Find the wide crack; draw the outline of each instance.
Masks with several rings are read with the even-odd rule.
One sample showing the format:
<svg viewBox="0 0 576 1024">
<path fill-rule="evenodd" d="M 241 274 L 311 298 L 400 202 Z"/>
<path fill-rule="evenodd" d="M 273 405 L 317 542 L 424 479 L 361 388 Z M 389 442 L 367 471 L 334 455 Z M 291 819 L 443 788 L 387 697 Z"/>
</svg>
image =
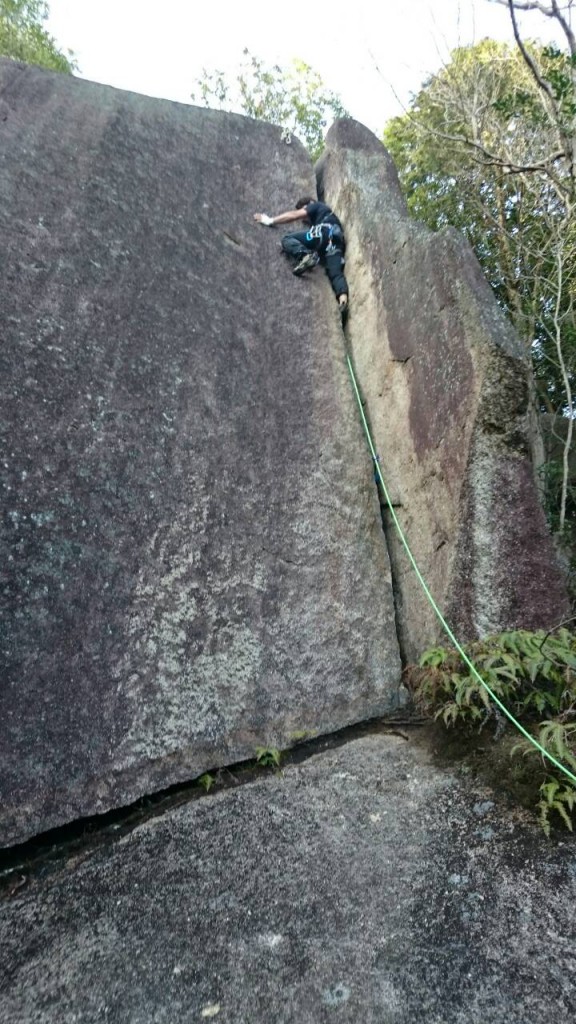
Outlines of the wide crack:
<svg viewBox="0 0 576 1024">
<path fill-rule="evenodd" d="M 388 733 L 410 738 L 403 730 L 424 725 L 428 722 L 405 708 L 385 718 L 371 719 L 304 742 L 281 753 L 280 768 L 263 766 L 255 760 L 243 761 L 206 772 L 201 776 L 142 797 L 130 804 L 101 814 L 82 818 L 39 834 L 26 842 L 0 850 L 0 899 L 10 898 L 32 881 L 39 881 L 70 863 L 85 859 L 101 847 L 113 844 L 147 821 L 158 818 L 180 806 L 201 799 L 208 799 L 223 790 L 256 782 L 265 774 L 305 762 L 317 754 L 343 746 L 352 741 L 368 735 Z"/>
<path fill-rule="evenodd" d="M 394 532 L 395 526 L 391 519 L 389 507 L 381 488 L 375 469 L 374 479 L 380 510 L 382 528 L 389 561 L 394 611 L 395 629 L 402 668 L 405 668 L 409 660 L 407 656 L 407 640 L 404 626 L 405 618 L 402 613 L 402 591 L 399 584 L 400 570 L 397 546 L 394 542 L 395 536 Z M 346 324 L 342 326 L 342 331 L 347 352 L 353 364 L 352 347 L 349 335 L 348 317 Z M 370 430 L 370 417 L 366 401 L 361 397 L 364 414 Z M 357 383 L 361 394 L 361 384 Z"/>
</svg>

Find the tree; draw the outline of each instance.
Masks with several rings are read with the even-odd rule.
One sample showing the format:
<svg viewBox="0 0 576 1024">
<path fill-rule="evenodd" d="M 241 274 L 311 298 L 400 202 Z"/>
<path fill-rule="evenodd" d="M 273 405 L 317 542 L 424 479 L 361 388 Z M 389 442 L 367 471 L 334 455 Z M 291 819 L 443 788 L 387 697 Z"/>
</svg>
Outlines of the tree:
<svg viewBox="0 0 576 1024">
<path fill-rule="evenodd" d="M 576 107 L 574 80 L 576 57 L 569 45 L 568 52 L 521 41 L 514 49 L 486 39 L 479 45 L 453 51 L 450 63 L 426 83 L 405 116 L 392 120 L 385 132 L 385 141 L 395 159 L 413 212 L 435 229 L 449 223 L 463 230 L 471 242 L 501 305 L 508 311 L 532 356 L 540 407 L 569 419 L 563 459 L 563 482 L 558 506 L 552 517 L 560 532 L 564 530 L 568 506 L 568 459 L 574 414 L 573 394 L 576 377 L 576 323 L 573 282 L 576 278 L 576 181 L 573 150 Z"/>
<path fill-rule="evenodd" d="M 73 56 L 69 51 L 67 56 L 58 49 L 56 42 L 46 31 L 42 24 L 48 16 L 48 4 L 42 0 L 0 0 L 0 55 L 58 71 L 71 73 L 77 66 Z"/>
<path fill-rule="evenodd" d="M 252 55 L 245 48 L 243 62 L 231 82 L 222 71 L 203 69 L 201 77 L 196 80 L 196 90 L 192 95 L 192 99 L 201 101 L 205 106 L 239 112 L 278 125 L 290 134 L 296 135 L 308 149 L 313 160 L 317 159 L 324 146 L 324 131 L 329 120 L 347 116 L 338 94 L 326 89 L 319 74 L 303 61 L 295 59 L 289 68 L 284 69 L 277 65 L 267 67 L 262 60 Z"/>
</svg>

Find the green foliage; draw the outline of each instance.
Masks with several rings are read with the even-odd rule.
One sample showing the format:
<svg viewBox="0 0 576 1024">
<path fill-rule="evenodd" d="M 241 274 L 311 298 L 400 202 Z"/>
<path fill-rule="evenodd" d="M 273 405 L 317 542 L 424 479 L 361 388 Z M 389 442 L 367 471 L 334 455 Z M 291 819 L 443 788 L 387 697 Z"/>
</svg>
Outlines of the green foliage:
<svg viewBox="0 0 576 1024">
<path fill-rule="evenodd" d="M 544 714 L 562 714 L 576 702 L 576 636 L 565 628 L 551 634 L 519 630 L 507 632 L 468 644 L 465 651 L 486 684 L 516 717 L 533 719 Z M 449 724 L 459 721 L 468 724 L 484 721 L 492 714 L 492 702 L 487 692 L 455 649 L 439 647 L 426 651 L 421 657 L 418 668 L 412 670 L 411 677 L 416 699 L 422 709 Z"/>
<path fill-rule="evenodd" d="M 566 54 L 555 46 L 551 45 L 542 49 L 542 55 L 544 62 L 546 79 L 550 85 L 555 98 L 558 102 L 565 121 L 565 127 L 572 127 L 572 121 L 576 114 L 575 75 L 576 67 L 576 54 Z"/>
<path fill-rule="evenodd" d="M 543 84 L 539 85 L 519 50 L 487 39 L 476 45 L 455 50 L 447 66 L 425 83 L 406 114 L 389 122 L 383 138 L 396 163 L 411 212 L 435 231 L 450 224 L 463 232 L 471 243 L 500 305 L 508 312 L 533 359 L 534 373 L 542 410 L 568 415 L 570 400 L 566 384 L 576 385 L 576 327 L 573 282 L 576 278 L 576 227 L 572 213 L 576 199 L 576 181 L 571 153 L 576 111 L 573 58 L 555 48 L 525 44 Z"/>
<path fill-rule="evenodd" d="M 576 788 L 563 774 L 548 776 L 540 786 L 540 799 L 538 803 L 539 821 L 547 835 L 550 835 L 552 811 L 559 816 L 569 830 L 573 830 L 572 812 L 576 804 Z M 560 762 L 576 774 L 576 724 L 568 724 L 559 720 L 540 722 L 535 738 L 541 745 Z M 513 753 L 520 752 L 525 756 L 540 756 L 534 746 L 528 740 L 524 739 L 513 748 Z"/>
<path fill-rule="evenodd" d="M 199 777 L 198 782 L 205 790 L 208 793 L 216 781 L 214 776 L 209 773 L 205 773 Z"/>
<path fill-rule="evenodd" d="M 557 779 L 553 778 L 539 788 L 542 795 L 538 805 L 539 813 L 539 821 L 547 836 L 550 836 L 551 826 L 550 816 L 552 811 L 559 815 L 569 830 L 573 831 L 572 813 L 576 800 L 576 790 L 569 784 L 561 784 Z"/>
<path fill-rule="evenodd" d="M 506 632 L 468 645 L 463 649 L 489 688 L 550 755 L 576 774 L 576 684 L 576 635 L 564 627 L 552 633 L 519 630 Z M 459 726 L 469 730 L 481 730 L 490 719 L 496 723 L 498 733 L 505 728 L 508 720 L 501 715 L 486 689 L 472 672 L 458 651 L 451 648 L 438 647 L 425 651 L 417 666 L 410 666 L 406 674 L 416 703 L 422 711 L 442 721 L 446 727 Z M 542 759 L 538 806 L 541 822 L 546 832 L 550 832 L 550 816 L 553 812 L 572 830 L 572 814 L 576 800 L 576 786 L 524 737 L 513 749 L 513 754 L 531 755 Z"/>
<path fill-rule="evenodd" d="M 66 55 L 59 50 L 55 41 L 42 26 L 48 15 L 48 4 L 42 0 L 0 0 L 0 55 L 58 71 L 71 73 L 77 66 L 72 53 Z"/>
<path fill-rule="evenodd" d="M 260 747 L 256 747 L 256 760 L 259 765 L 263 767 L 272 767 L 279 768 L 281 761 L 281 751 L 276 748 Z"/>
<path fill-rule="evenodd" d="M 347 115 L 338 95 L 325 87 L 319 74 L 303 61 L 295 59 L 289 68 L 268 65 L 245 49 L 243 62 L 235 77 L 230 82 L 221 71 L 203 69 L 202 75 L 196 81 L 196 89 L 191 98 L 209 107 L 234 111 L 278 125 L 301 140 L 309 151 L 313 160 L 317 159 L 324 146 L 324 131 L 329 121 Z"/>
</svg>

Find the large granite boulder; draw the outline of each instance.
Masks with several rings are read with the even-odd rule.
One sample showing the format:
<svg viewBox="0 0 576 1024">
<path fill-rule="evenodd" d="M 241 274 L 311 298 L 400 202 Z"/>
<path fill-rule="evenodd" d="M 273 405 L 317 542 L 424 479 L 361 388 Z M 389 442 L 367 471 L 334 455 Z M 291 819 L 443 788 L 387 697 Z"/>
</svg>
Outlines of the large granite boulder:
<svg viewBox="0 0 576 1024">
<path fill-rule="evenodd" d="M 438 769 L 421 745 L 396 736 L 372 735 L 316 756 L 277 775 L 209 795 L 150 820 L 119 840 L 113 835 L 96 849 L 88 846 L 36 873 L 19 874 L 11 884 L 13 899 L 0 905 L 0 1018 L 11 1024 L 97 1024 L 190 1024 L 208 1019 L 225 1024 L 341 1024 L 544 1024 L 574 1020 L 576 1009 L 574 974 L 576 873 L 573 841 L 551 841 L 521 813 L 515 815 L 467 777 Z"/>
<path fill-rule="evenodd" d="M 390 155 L 369 131 L 352 120 L 342 120 L 331 127 L 319 169 L 320 190 L 345 221 L 348 243 L 348 271 L 352 294 L 349 338 L 386 483 L 411 549 L 436 600 L 463 641 L 511 627 L 532 628 L 555 625 L 567 612 L 566 594 L 538 498 L 531 455 L 532 445 L 527 360 L 521 344 L 498 306 L 467 242 L 452 228 L 435 234 L 409 217 Z M 412 659 L 441 635 L 441 629 L 391 526 L 387 531 L 397 593 L 400 635 L 405 655 Z"/>
<path fill-rule="evenodd" d="M 256 745 L 288 747 L 295 739 L 386 712 L 398 701 L 399 661 L 389 567 L 370 466 L 347 377 L 337 310 L 324 274 L 297 281 L 279 252 L 279 234 L 253 223 L 254 210 L 285 208 L 314 186 L 313 170 L 302 146 L 284 144 L 279 129 L 238 116 L 159 101 L 0 60 L 1 391 L 4 524 L 1 543 L 3 640 L 0 703 L 0 844 L 13 843 L 41 830 L 127 802 L 208 769 L 254 755 Z"/>
</svg>

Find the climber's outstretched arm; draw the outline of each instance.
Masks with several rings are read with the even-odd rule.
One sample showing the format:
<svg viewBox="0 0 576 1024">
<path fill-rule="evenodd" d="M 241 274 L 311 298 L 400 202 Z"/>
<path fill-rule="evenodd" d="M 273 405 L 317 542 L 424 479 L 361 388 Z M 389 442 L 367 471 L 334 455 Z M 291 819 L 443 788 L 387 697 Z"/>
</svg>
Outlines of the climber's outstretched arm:
<svg viewBox="0 0 576 1024">
<path fill-rule="evenodd" d="M 273 226 L 277 224 L 282 224 L 294 221 L 306 219 L 306 207 L 297 210 L 287 211 L 273 217 L 268 216 L 267 214 L 259 213 L 254 213 L 254 219 L 259 222 L 267 226 Z"/>
</svg>

